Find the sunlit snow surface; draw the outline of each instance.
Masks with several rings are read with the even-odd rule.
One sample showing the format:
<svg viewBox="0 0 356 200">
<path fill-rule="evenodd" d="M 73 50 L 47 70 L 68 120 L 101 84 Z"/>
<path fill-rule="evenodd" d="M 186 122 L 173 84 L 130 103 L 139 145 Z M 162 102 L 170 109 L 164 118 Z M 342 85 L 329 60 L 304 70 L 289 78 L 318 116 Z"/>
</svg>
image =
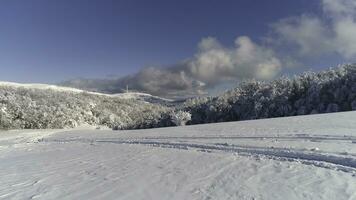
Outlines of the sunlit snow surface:
<svg viewBox="0 0 356 200">
<path fill-rule="evenodd" d="M 261 120 L 145 130 L 123 131 L 97 130 L 38 130 L 0 132 L 0 199 L 170 199 L 295 199 L 356 199 L 356 112 L 341 113 Z"/>
</svg>

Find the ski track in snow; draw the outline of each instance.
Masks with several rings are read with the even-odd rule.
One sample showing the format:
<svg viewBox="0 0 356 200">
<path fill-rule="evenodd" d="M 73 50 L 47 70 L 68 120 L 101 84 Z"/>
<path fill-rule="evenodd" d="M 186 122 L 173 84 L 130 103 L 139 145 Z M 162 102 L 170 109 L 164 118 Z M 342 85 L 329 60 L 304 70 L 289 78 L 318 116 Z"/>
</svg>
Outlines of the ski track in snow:
<svg viewBox="0 0 356 200">
<path fill-rule="evenodd" d="M 237 153 L 241 155 L 252 156 L 264 156 L 267 158 L 285 161 L 291 161 L 298 162 L 303 164 L 312 165 L 329 169 L 338 170 L 351 173 L 356 176 L 356 155 L 342 155 L 331 152 L 319 152 L 313 149 L 311 150 L 296 150 L 284 148 L 265 148 L 249 146 L 241 146 L 225 143 L 203 144 L 179 142 L 167 142 L 153 141 L 156 140 L 181 139 L 236 139 L 271 138 L 275 139 L 278 137 L 234 137 L 224 136 L 222 137 L 157 137 L 152 140 L 153 138 L 141 140 L 123 140 L 111 138 L 109 139 L 101 139 L 97 140 L 93 139 L 87 140 L 83 139 L 61 140 L 44 140 L 41 142 L 54 142 L 61 143 L 74 142 L 91 143 L 89 144 L 102 143 L 127 144 L 145 145 L 162 148 L 172 148 L 184 150 L 197 150 L 201 152 L 205 152 L 220 151 L 224 152 Z M 353 141 L 353 137 L 337 137 L 333 136 L 317 137 L 308 137 L 304 136 L 301 138 L 298 136 L 292 137 L 282 137 L 280 138 L 289 140 L 296 139 L 313 139 L 317 138 L 319 140 L 344 140 Z"/>
</svg>

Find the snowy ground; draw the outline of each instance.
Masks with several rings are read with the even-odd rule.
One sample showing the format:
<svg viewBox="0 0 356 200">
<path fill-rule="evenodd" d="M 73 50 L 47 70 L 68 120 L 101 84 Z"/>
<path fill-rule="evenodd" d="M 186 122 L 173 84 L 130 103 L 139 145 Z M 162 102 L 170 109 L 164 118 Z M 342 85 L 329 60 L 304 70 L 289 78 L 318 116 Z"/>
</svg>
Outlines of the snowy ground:
<svg viewBox="0 0 356 200">
<path fill-rule="evenodd" d="M 93 130 L 72 130 L 18 131 L 0 132 L 0 199 L 170 199 L 317 199 L 356 199 L 356 112 L 341 113 L 261 120 L 145 130 L 125 131 Z"/>
</svg>

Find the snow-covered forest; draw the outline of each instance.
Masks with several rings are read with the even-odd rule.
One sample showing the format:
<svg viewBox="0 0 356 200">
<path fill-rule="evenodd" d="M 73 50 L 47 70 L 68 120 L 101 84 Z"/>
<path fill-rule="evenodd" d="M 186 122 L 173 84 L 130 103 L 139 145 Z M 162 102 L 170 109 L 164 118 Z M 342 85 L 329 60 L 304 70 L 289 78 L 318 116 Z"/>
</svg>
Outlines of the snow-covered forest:
<svg viewBox="0 0 356 200">
<path fill-rule="evenodd" d="M 356 64 L 350 64 L 341 66 L 317 73 L 311 72 L 306 72 L 302 75 L 291 78 L 284 77 L 270 82 L 253 81 L 244 82 L 234 89 L 229 91 L 218 97 L 195 98 L 186 101 L 183 109 L 192 113 L 192 120 L 188 123 L 194 124 L 255 119 L 301 115 L 356 110 Z"/>
<path fill-rule="evenodd" d="M 114 129 L 127 129 L 150 128 L 179 125 L 231 121 L 277 117 L 323 113 L 356 110 L 356 64 L 352 65 L 345 65 L 318 73 L 308 72 L 292 78 L 281 78 L 270 82 L 250 81 L 242 83 L 237 87 L 217 97 L 199 97 L 187 100 L 183 105 L 176 106 L 176 108 L 162 104 L 147 102 L 143 100 L 132 98 L 127 99 L 118 97 L 114 95 L 102 95 L 83 91 L 61 90 L 50 88 L 18 87 L 4 84 L 0 85 L 0 129 L 36 129 L 59 128 L 70 128 L 83 125 L 104 126 Z"/>
</svg>

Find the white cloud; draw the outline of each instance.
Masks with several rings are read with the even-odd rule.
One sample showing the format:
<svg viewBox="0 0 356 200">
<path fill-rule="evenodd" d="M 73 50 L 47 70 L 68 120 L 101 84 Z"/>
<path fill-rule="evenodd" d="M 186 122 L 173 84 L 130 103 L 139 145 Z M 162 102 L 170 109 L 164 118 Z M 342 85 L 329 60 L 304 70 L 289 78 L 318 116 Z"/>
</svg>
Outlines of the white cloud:
<svg viewBox="0 0 356 200">
<path fill-rule="evenodd" d="M 329 55 L 335 53 L 347 59 L 350 59 L 356 56 L 356 23 L 355 19 L 356 13 L 356 0 L 323 0 L 321 1 L 324 14 L 328 18 L 324 18 L 315 16 L 302 15 L 301 17 L 294 17 L 281 20 L 272 26 L 277 36 L 274 41 L 278 40 L 282 47 L 282 48 L 289 45 L 295 45 L 299 57 L 301 58 L 309 56 L 310 57 L 325 55 Z"/>
<path fill-rule="evenodd" d="M 328 15 L 332 15 L 332 17 L 337 17 L 343 18 L 347 16 L 355 16 L 356 6 L 356 1 L 354 0 L 322 0 L 322 5 L 324 12 L 328 14 Z"/>
<path fill-rule="evenodd" d="M 244 75 L 239 78 L 253 78 L 262 79 L 266 80 L 274 78 L 276 75 L 280 73 L 282 67 L 280 59 L 277 57 L 272 49 L 260 46 L 254 43 L 246 36 L 241 36 L 243 37 L 238 37 L 235 41 L 236 46 L 236 50 L 234 59 L 236 68 L 235 74 L 242 71 Z"/>
<path fill-rule="evenodd" d="M 285 19 L 281 20 L 273 25 L 273 27 L 278 35 L 277 39 L 282 41 L 279 42 L 284 45 L 291 43 L 296 45 L 297 51 L 300 56 L 317 56 L 330 51 L 331 45 L 327 28 L 324 25 L 319 18 L 304 15 L 304 16 Z"/>
<path fill-rule="evenodd" d="M 336 50 L 342 55 L 346 58 L 352 58 L 356 56 L 356 23 L 354 20 L 350 19 L 346 19 L 338 21 L 334 24 L 335 38 L 334 37 L 333 40 L 335 47 Z"/>
<path fill-rule="evenodd" d="M 223 48 L 221 44 L 217 40 L 210 37 L 202 40 L 200 44 L 199 43 L 200 50 L 188 64 L 187 68 L 195 79 L 209 83 L 214 83 L 226 80 L 251 78 L 266 79 L 270 79 L 276 76 L 281 71 L 281 63 L 272 50 L 258 45 L 251 41 L 250 37 L 242 36 L 235 39 L 235 48 Z"/>
</svg>

